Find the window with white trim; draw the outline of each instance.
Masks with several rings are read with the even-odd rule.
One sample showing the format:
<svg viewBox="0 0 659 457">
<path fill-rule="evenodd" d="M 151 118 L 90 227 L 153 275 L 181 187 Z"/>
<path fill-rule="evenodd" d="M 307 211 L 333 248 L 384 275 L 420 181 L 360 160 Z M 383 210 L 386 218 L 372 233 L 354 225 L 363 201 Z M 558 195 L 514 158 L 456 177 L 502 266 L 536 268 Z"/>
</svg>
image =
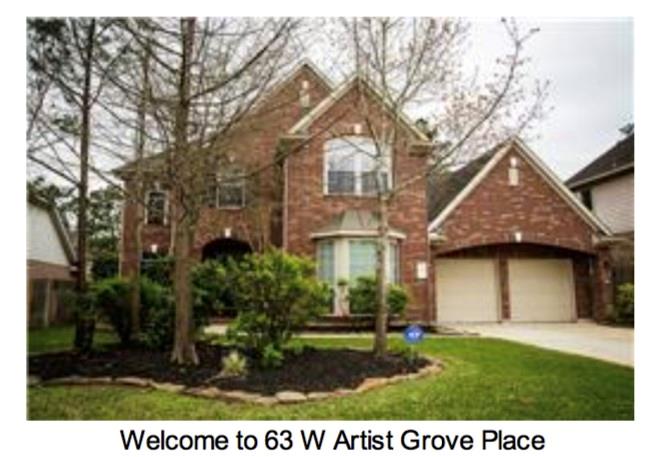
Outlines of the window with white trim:
<svg viewBox="0 0 659 457">
<path fill-rule="evenodd" d="M 318 279 L 332 285 L 334 284 L 335 253 L 334 252 L 334 242 L 330 241 L 320 241 L 317 246 L 317 253 Z"/>
<path fill-rule="evenodd" d="M 167 196 L 165 191 L 157 190 L 152 190 L 147 193 L 146 206 L 145 204 L 146 212 L 146 223 L 149 225 L 164 225 L 166 220 L 166 214 Z"/>
<path fill-rule="evenodd" d="M 218 182 L 216 189 L 217 193 L 217 208 L 241 208 L 245 206 L 245 180 L 241 178 L 239 179 L 231 179 Z"/>
<path fill-rule="evenodd" d="M 372 195 L 377 194 L 378 190 L 386 191 L 392 187 L 392 171 L 391 156 L 388 148 L 380 151 L 374 141 L 368 137 L 354 136 L 331 139 L 325 143 L 324 178 L 324 194 Z"/>
</svg>

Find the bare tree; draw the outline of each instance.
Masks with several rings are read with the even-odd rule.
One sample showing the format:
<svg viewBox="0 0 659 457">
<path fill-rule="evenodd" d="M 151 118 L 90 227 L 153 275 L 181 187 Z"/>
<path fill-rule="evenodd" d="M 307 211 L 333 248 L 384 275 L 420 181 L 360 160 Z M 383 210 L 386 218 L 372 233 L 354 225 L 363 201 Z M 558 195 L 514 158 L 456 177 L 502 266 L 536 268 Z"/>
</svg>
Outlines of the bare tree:
<svg viewBox="0 0 659 457">
<path fill-rule="evenodd" d="M 228 145 L 250 112 L 274 79 L 289 62 L 286 58 L 291 33 L 297 22 L 289 19 L 184 19 L 143 20 L 150 33 L 148 40 L 142 27 L 127 27 L 128 32 L 143 46 L 150 42 L 149 92 L 147 113 L 150 121 L 150 134 L 163 152 L 144 173 L 161 176 L 169 194 L 170 207 L 169 214 L 172 248 L 175 261 L 173 278 L 176 307 L 175 338 L 172 354 L 172 362 L 198 364 L 194 341 L 190 273 L 195 262 L 194 245 L 197 224 L 204 206 L 209 180 L 209 170 L 217 170 L 228 163 Z M 241 179 L 235 175 L 225 179 Z"/>
<path fill-rule="evenodd" d="M 502 24 L 510 40 L 511 52 L 498 61 L 498 72 L 484 81 L 466 71 L 463 64 L 466 53 L 465 43 L 469 33 L 468 23 L 457 19 L 409 18 L 356 18 L 340 20 L 342 34 L 340 40 L 356 73 L 359 96 L 356 108 L 366 127 L 366 134 L 373 139 L 374 149 L 355 149 L 372 157 L 376 202 L 374 209 L 378 222 L 376 248 L 376 308 L 374 352 L 378 357 L 386 353 L 388 320 L 387 299 L 387 276 L 385 266 L 385 254 L 390 229 L 389 216 L 392 203 L 399 194 L 420 181 L 425 182 L 431 174 L 446 170 L 475 156 L 503 139 L 528 128 L 541 115 L 547 84 L 537 84 L 530 93 L 522 70 L 525 61 L 522 55 L 523 46 L 536 30 L 521 31 L 514 21 L 503 20 Z M 403 113 L 429 107 L 426 119 L 412 126 L 427 136 L 428 165 L 425 169 L 403 180 L 388 182 L 385 171 L 393 153 L 403 136 L 409 133 L 403 125 L 410 122 Z M 373 104 L 374 95 L 381 103 Z"/>
</svg>

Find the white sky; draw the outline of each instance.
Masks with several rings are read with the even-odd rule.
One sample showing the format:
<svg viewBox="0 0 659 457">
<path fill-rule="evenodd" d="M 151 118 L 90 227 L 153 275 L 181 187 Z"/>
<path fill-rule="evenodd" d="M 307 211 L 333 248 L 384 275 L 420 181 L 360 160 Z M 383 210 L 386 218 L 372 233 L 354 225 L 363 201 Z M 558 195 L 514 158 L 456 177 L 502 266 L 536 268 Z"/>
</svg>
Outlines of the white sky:
<svg viewBox="0 0 659 457">
<path fill-rule="evenodd" d="M 561 178 L 566 179 L 614 144 L 621 136 L 619 128 L 633 120 L 633 21 L 629 19 L 586 19 L 570 20 L 565 18 L 554 20 L 517 20 L 520 25 L 540 28 L 540 32 L 532 37 L 526 48 L 526 55 L 532 59 L 528 71 L 540 79 L 548 79 L 550 83 L 548 106 L 554 107 L 549 117 L 540 124 L 538 132 L 542 138 L 529 144 Z M 498 22 L 490 20 L 473 20 L 473 34 L 472 53 L 476 62 L 490 62 L 509 48 L 504 30 Z"/>
</svg>

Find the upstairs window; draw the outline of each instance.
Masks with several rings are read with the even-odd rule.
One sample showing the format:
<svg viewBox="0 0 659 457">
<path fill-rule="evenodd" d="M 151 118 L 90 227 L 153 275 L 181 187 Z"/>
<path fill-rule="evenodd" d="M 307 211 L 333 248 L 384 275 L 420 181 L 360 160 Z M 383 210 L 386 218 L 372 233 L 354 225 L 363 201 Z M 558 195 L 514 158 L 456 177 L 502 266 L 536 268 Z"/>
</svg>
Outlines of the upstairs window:
<svg viewBox="0 0 659 457">
<path fill-rule="evenodd" d="M 147 193 L 146 208 L 146 223 L 150 225 L 164 225 L 166 220 L 166 215 L 167 197 L 165 192 L 160 190 L 152 190 Z"/>
<path fill-rule="evenodd" d="M 241 208 L 245 206 L 245 180 L 241 178 L 239 179 L 234 179 L 218 182 L 216 187 L 217 193 L 217 208 Z"/>
<path fill-rule="evenodd" d="M 379 190 L 384 192 L 390 189 L 392 184 L 391 158 L 388 149 L 379 152 L 374 141 L 366 137 L 345 137 L 328 141 L 325 145 L 325 163 L 324 190 L 325 194 L 370 195 L 376 195 Z"/>
<path fill-rule="evenodd" d="M 211 175 L 208 179 L 208 185 L 205 197 L 206 206 L 211 208 L 228 209 L 241 208 L 245 206 L 246 200 L 246 180 L 237 173 Z"/>
</svg>

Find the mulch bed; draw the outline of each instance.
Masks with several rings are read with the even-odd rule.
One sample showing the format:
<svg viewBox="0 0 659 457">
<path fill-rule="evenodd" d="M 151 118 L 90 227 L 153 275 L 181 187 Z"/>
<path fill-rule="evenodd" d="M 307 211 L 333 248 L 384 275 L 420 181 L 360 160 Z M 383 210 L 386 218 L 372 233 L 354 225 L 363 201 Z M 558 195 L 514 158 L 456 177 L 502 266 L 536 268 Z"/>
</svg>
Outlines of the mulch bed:
<svg viewBox="0 0 659 457">
<path fill-rule="evenodd" d="M 287 390 L 307 393 L 357 388 L 365 378 L 386 377 L 417 372 L 431 362 L 421 357 L 411 362 L 401 355 L 391 354 L 378 360 L 368 351 L 348 349 L 324 349 L 305 347 L 302 352 L 286 352 L 284 367 L 277 369 L 262 369 L 253 358 L 248 356 L 249 372 L 244 378 L 216 378 L 222 366 L 222 358 L 232 351 L 229 347 L 198 342 L 197 348 L 200 364 L 194 367 L 178 367 L 169 362 L 169 352 L 162 352 L 141 348 L 130 348 L 110 347 L 84 357 L 72 352 L 52 353 L 32 356 L 28 358 L 29 373 L 45 380 L 70 376 L 99 377 L 132 377 L 149 378 L 156 382 L 180 384 L 190 387 L 213 386 L 223 390 L 239 390 L 261 394 L 272 395 L 279 391 Z"/>
</svg>

